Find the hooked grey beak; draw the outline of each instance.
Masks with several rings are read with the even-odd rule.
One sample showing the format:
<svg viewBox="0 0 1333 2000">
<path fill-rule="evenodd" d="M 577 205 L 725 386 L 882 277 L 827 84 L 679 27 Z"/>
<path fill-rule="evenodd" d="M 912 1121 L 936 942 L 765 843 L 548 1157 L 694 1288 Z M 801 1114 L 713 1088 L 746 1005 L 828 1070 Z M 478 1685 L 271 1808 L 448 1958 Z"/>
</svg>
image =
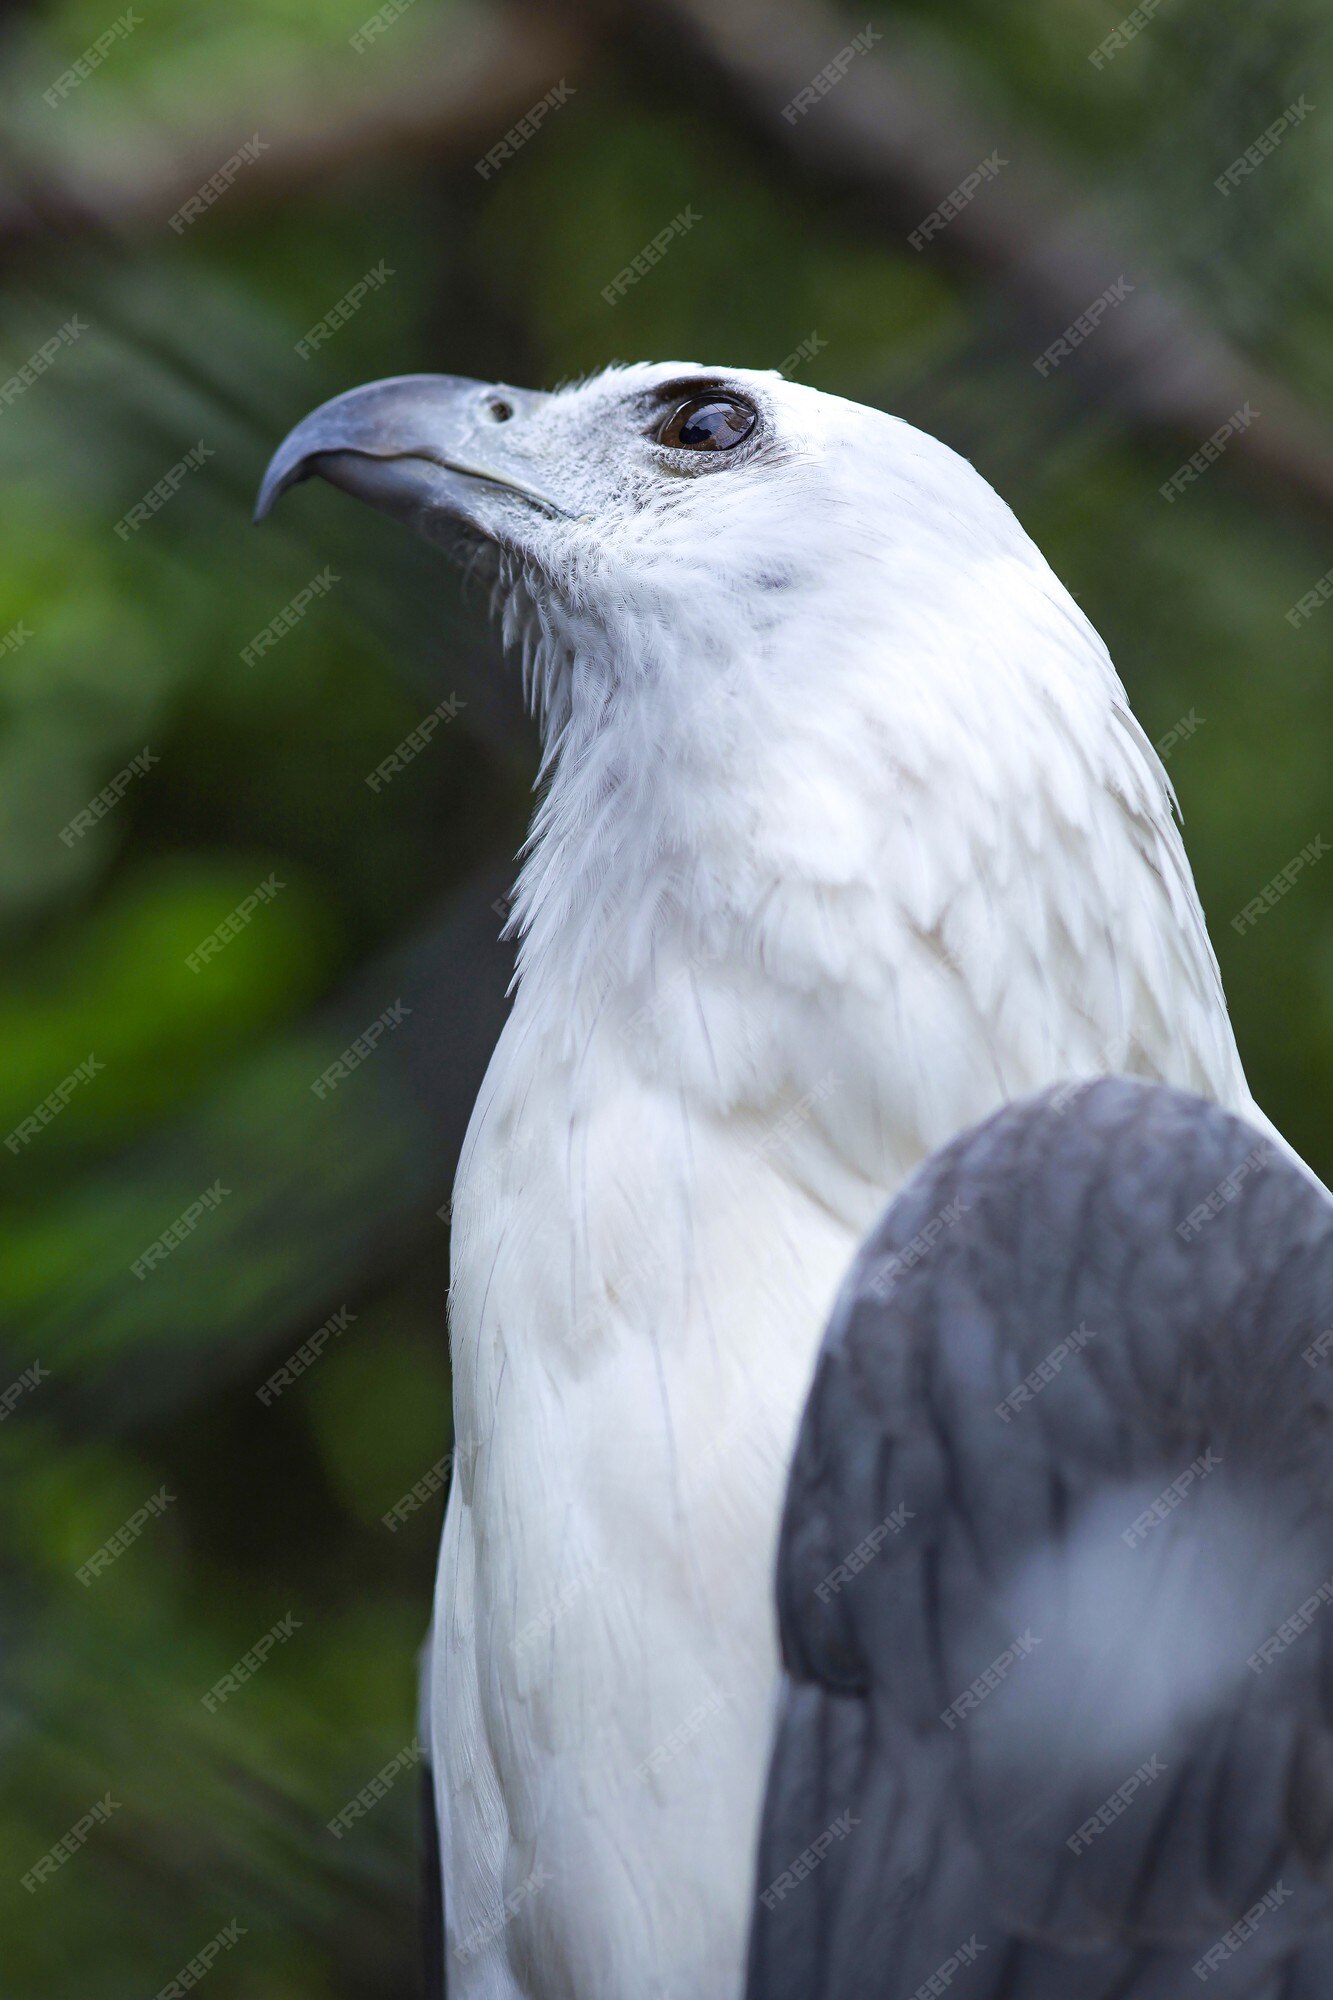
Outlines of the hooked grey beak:
<svg viewBox="0 0 1333 2000">
<path fill-rule="evenodd" d="M 544 510 L 572 519 L 570 512 L 529 480 L 522 446 L 523 420 L 548 400 L 542 392 L 517 390 L 446 375 L 424 374 L 383 379 L 348 392 L 318 407 L 291 431 L 271 460 L 260 489 L 254 519 L 262 522 L 285 489 L 315 474 L 416 529 L 429 540 L 448 546 L 489 531 L 477 509 L 485 493 L 509 492 Z"/>
</svg>

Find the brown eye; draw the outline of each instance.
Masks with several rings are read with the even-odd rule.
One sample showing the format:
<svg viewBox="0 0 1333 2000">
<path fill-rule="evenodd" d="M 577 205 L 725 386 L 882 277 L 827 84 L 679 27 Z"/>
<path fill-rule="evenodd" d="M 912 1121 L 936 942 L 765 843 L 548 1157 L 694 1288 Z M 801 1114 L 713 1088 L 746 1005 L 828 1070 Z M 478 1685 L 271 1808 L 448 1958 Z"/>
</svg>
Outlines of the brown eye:
<svg viewBox="0 0 1333 2000">
<path fill-rule="evenodd" d="M 694 397 L 681 404 L 667 419 L 658 436 L 663 445 L 695 450 L 714 451 L 731 449 L 749 435 L 756 422 L 756 412 L 750 405 L 736 398 L 713 394 Z"/>
</svg>

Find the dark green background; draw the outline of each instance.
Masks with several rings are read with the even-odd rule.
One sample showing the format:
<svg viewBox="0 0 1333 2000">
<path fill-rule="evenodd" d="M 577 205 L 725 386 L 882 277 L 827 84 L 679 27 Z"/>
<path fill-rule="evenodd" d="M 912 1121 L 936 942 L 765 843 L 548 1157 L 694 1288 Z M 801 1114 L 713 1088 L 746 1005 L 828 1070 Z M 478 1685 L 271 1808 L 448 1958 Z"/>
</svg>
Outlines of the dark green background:
<svg viewBox="0 0 1333 2000">
<path fill-rule="evenodd" d="M 0 1426 L 0 1994 L 6 2000 L 150 1997 L 231 1918 L 247 1929 L 206 1986 L 214 2000 L 415 1993 L 415 1787 L 408 1777 L 339 1843 L 324 1823 L 413 1737 L 415 1655 L 428 1610 L 440 1500 L 388 1533 L 380 1517 L 449 1447 L 445 1204 L 463 1123 L 502 1014 L 510 960 L 495 913 L 528 812 L 534 738 L 481 619 L 439 557 L 324 488 L 307 487 L 256 533 L 248 509 L 269 450 L 311 405 L 368 377 L 431 368 L 548 386 L 621 357 L 775 366 L 814 335 L 805 381 L 900 412 L 950 440 L 999 486 L 1106 638 L 1149 735 L 1203 718 L 1169 760 L 1255 1093 L 1322 1174 L 1333 1168 L 1333 867 L 1313 869 L 1245 936 L 1228 921 L 1302 846 L 1328 833 L 1333 608 L 1293 631 L 1283 613 L 1333 565 L 1333 490 L 1319 427 L 1333 400 L 1333 195 L 1328 15 L 1285 0 L 1252 14 L 1173 0 L 1100 71 L 1088 56 L 1121 16 L 1119 0 L 911 7 L 802 21 L 828 56 L 870 17 L 885 35 L 866 65 L 911 61 L 963 135 L 962 171 L 997 148 L 1013 169 L 923 256 L 904 242 L 915 215 L 819 152 L 838 130 L 836 93 L 810 113 L 798 155 L 772 92 L 743 105 L 663 7 L 520 16 L 416 2 L 371 48 L 351 48 L 369 0 L 251 0 L 158 6 L 53 110 L 41 94 L 115 18 L 119 0 L 68 0 L 7 15 L 0 164 L 0 381 L 77 312 L 89 330 L 1 414 L 0 635 L 24 620 L 32 636 L 0 660 L 0 1136 L 92 1053 L 104 1066 L 30 1146 L 0 1150 L 0 1391 L 34 1361 L 50 1372 Z M 1143 341 L 1133 395 L 1096 349 L 1045 381 L 1031 363 L 1068 320 L 985 255 L 986 205 L 1027 175 L 1104 286 L 1127 275 Z M 1157 489 L 1208 433 L 1153 350 L 1147 300 L 1174 296 L 1299 409 L 1284 421 L 1311 461 L 1260 449 L 1284 407 L 1256 390 L 1256 430 L 1171 506 Z M 258 130 L 268 149 L 190 229 L 167 226 L 181 196 Z M 325 1101 L 309 1085 L 359 1031 L 400 998 L 410 1019 Z M 340 1306 L 356 1318 L 320 1361 L 268 1409 L 255 1388 Z M 484 180 L 475 160 L 562 75 L 575 90 L 515 158 Z M 1314 111 L 1227 199 L 1213 178 L 1303 91 Z M 108 1789 L 121 1806 L 33 1896 L 16 1879 Z M 365 775 L 447 694 L 467 707 L 378 795 Z M 612 309 L 600 288 L 687 204 L 701 221 Z M 301 1629 L 213 1715 L 200 1696 L 285 1612 Z M 175 1502 L 87 1589 L 74 1570 L 164 1482 Z M 91 833 L 67 846 L 59 829 L 145 745 L 159 759 Z M 216 1179 L 230 1196 L 142 1283 L 130 1262 Z M 271 871 L 287 886 L 197 975 L 185 956 Z M 198 441 L 214 454 L 140 531 L 119 540 L 113 524 Z M 341 580 L 255 665 L 240 650 L 326 564 Z M 308 362 L 294 343 L 381 260 L 393 274 Z M 735 17 L 741 63 L 770 44 L 763 10 Z"/>
</svg>

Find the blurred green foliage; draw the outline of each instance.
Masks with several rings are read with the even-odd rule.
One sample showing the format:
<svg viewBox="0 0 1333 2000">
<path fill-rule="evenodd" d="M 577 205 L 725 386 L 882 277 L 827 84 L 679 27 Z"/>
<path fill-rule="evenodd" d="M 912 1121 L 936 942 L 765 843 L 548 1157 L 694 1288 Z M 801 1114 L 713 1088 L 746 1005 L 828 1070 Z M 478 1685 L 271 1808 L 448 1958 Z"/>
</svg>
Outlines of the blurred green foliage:
<svg viewBox="0 0 1333 2000">
<path fill-rule="evenodd" d="M 109 25 L 106 0 L 38 0 L 7 19 L 0 194 L 22 207 L 55 161 L 106 196 L 104 226 L 5 243 L 0 379 L 77 312 L 89 329 L 1 413 L 0 633 L 30 632 L 0 658 L 0 1129 L 10 1133 L 91 1054 L 102 1066 L 35 1135 L 0 1154 L 0 1388 L 42 1365 L 3 1421 L 0 1636 L 0 1993 L 8 2000 L 153 1994 L 233 1918 L 246 1934 L 210 1976 L 216 2000 L 415 1994 L 415 1787 L 409 1776 L 338 1841 L 325 1823 L 414 1737 L 415 1658 L 429 1610 L 439 1499 L 388 1531 L 381 1517 L 449 1448 L 445 1205 L 463 1121 L 500 1019 L 510 959 L 492 909 L 525 826 L 533 739 L 480 621 L 439 559 L 319 489 L 256 536 L 248 509 L 269 450 L 306 409 L 361 379 L 427 367 L 546 385 L 622 357 L 774 364 L 817 334 L 805 378 L 937 429 L 997 483 L 1106 637 L 1149 734 L 1202 717 L 1170 762 L 1247 1064 L 1259 1099 L 1326 1177 L 1333 1166 L 1333 871 L 1315 871 L 1244 937 L 1227 920 L 1327 822 L 1333 610 L 1293 632 L 1283 613 L 1333 562 L 1331 524 L 1228 461 L 1169 508 L 1156 491 L 1195 441 L 1149 443 L 1060 380 L 1041 381 L 997 298 L 788 173 L 694 93 L 690 58 L 648 64 L 617 45 L 590 53 L 570 101 L 502 172 L 484 181 L 463 152 L 379 151 L 300 182 L 265 199 L 223 199 L 179 236 L 133 193 L 193 129 L 243 142 L 283 93 L 336 115 L 350 89 L 404 87 L 441 36 L 470 34 L 478 16 L 421 0 L 365 53 L 350 47 L 371 0 L 192 0 L 155 10 L 53 109 L 42 93 Z M 1299 92 L 1327 101 L 1328 41 L 1299 0 L 1222 22 L 1201 0 L 1176 0 L 1104 71 L 1087 57 L 1123 12 L 1115 0 L 968 1 L 946 14 L 919 0 L 893 18 L 1015 157 L 1033 143 L 1060 160 L 1082 205 L 1140 245 L 1152 272 L 1315 407 L 1333 402 L 1330 126 L 1314 117 L 1228 202 L 1212 179 Z M 343 1088 L 321 1100 L 310 1085 L 362 1028 L 402 997 L 411 1019 Z M 365 774 L 450 691 L 468 705 L 403 777 L 375 794 Z M 612 311 L 600 287 L 687 203 L 704 219 Z M 354 1316 L 317 1363 L 265 1407 L 256 1388 L 340 1306 Z M 294 343 L 381 260 L 393 274 L 308 362 Z M 204 1693 L 286 1612 L 300 1629 L 212 1714 Z M 247 666 L 241 650 L 324 567 L 339 581 L 274 648 Z M 108 1791 L 118 1808 L 33 1894 L 18 1879 Z M 114 524 L 199 441 L 211 454 L 148 522 L 121 538 Z M 196 973 L 187 956 L 268 875 L 284 889 Z M 75 1571 L 162 1486 L 173 1502 L 86 1586 Z M 229 1193 L 142 1279 L 132 1263 L 215 1182 Z M 66 840 L 61 830 L 146 747 L 155 760 L 93 826 Z"/>
</svg>

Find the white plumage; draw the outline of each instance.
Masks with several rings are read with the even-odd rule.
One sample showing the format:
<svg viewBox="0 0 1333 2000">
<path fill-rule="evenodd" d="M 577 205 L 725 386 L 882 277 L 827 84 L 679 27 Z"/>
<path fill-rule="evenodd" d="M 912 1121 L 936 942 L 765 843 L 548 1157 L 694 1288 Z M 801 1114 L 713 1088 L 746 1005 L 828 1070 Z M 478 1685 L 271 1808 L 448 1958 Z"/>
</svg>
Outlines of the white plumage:
<svg viewBox="0 0 1333 2000">
<path fill-rule="evenodd" d="M 520 877 L 518 991 L 474 1114 L 456 1185 L 451 1309 L 459 1465 L 445 1527 L 432 1641 L 431 1734 L 444 1836 L 449 1988 L 464 2000 L 736 2000 L 742 1989 L 755 1842 L 776 1678 L 771 1562 L 789 1451 L 827 1310 L 857 1246 L 903 1178 L 936 1146 L 1001 1103 L 1059 1078 L 1116 1069 L 1177 1082 L 1255 1119 L 1161 764 L 1133 717 L 1104 645 L 1005 505 L 953 451 L 892 417 L 766 374 L 670 366 L 612 370 L 545 402 L 505 449 L 579 518 L 530 519 L 502 558 L 498 597 L 545 717 L 545 789 Z M 636 417 L 664 384 L 697 378 L 752 400 L 761 414 L 757 443 L 684 469 L 645 437 Z"/>
</svg>

